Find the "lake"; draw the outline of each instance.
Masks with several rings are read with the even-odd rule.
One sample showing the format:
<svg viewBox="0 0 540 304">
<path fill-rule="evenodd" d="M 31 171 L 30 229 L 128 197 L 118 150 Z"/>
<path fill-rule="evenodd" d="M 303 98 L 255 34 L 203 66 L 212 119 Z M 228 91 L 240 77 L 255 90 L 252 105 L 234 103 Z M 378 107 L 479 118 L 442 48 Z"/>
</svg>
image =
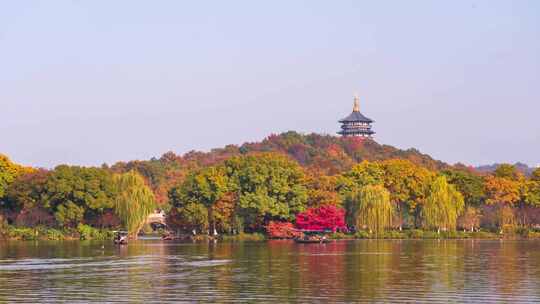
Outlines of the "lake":
<svg viewBox="0 0 540 304">
<path fill-rule="evenodd" d="M 75 303 L 124 301 L 129 302 L 276 302 L 426 302 L 435 303 L 460 302 L 540 302 L 540 240 L 501 240 L 373 240 L 337 241 L 326 244 L 296 244 L 290 241 L 195 243 L 177 243 L 158 240 L 140 240 L 125 246 L 115 246 L 110 242 L 75 241 L 55 242 L 0 242 L 0 302 L 63 302 Z"/>
</svg>

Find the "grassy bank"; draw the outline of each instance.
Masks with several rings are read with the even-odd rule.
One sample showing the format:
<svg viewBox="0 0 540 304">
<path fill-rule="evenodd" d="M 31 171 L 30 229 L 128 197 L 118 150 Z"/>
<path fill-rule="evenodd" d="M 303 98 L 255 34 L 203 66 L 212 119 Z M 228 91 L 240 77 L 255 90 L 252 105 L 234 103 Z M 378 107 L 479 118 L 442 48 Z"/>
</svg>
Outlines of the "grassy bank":
<svg viewBox="0 0 540 304">
<path fill-rule="evenodd" d="M 540 239 L 540 231 L 529 229 L 518 229 L 514 231 L 501 234 L 497 232 L 483 231 L 467 232 L 461 231 L 449 231 L 437 233 L 436 231 L 428 231 L 416 229 L 396 231 L 386 231 L 380 234 L 370 233 L 367 231 L 359 231 L 355 234 L 335 233 L 329 235 L 329 239 L 338 240 L 371 239 L 502 239 Z M 90 240 L 112 240 L 114 236 L 113 230 L 97 229 L 87 225 L 80 224 L 77 228 L 61 230 L 42 226 L 33 228 L 9 226 L 3 228 L 0 232 L 0 240 Z M 218 240 L 235 242 L 242 241 L 264 241 L 268 239 L 267 235 L 260 233 L 242 233 L 233 235 L 219 235 Z M 194 241 L 207 241 L 212 239 L 210 236 L 201 234 L 194 237 Z"/>
<path fill-rule="evenodd" d="M 241 234 L 231 235 L 224 235 L 220 238 L 225 241 L 263 241 L 267 239 L 266 235 L 261 233 L 239 233 Z"/>
<path fill-rule="evenodd" d="M 4 227 L 0 233 L 0 239 L 9 240 L 113 240 L 114 233 L 111 230 L 97 229 L 87 225 L 81 224 L 77 228 L 67 229 L 58 229 L 41 226 L 31 228 L 29 227 L 20 227 L 10 226 Z"/>
<path fill-rule="evenodd" d="M 435 231 L 428 231 L 416 229 L 411 230 L 395 231 L 386 231 L 380 234 L 370 233 L 367 231 L 360 231 L 354 234 L 335 233 L 329 236 L 332 239 L 411 239 L 498 239 L 502 238 L 507 239 L 540 239 L 540 232 L 538 231 L 527 229 L 518 229 L 512 232 L 508 232 L 501 234 L 496 232 L 482 231 L 477 231 L 473 232 L 467 231 L 446 231 L 438 233 Z"/>
</svg>

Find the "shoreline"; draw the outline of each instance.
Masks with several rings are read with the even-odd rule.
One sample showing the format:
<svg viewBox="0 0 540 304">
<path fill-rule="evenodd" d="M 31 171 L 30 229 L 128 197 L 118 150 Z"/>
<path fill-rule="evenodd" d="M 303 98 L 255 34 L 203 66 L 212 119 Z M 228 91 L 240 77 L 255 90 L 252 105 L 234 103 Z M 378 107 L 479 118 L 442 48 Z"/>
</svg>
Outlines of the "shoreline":
<svg viewBox="0 0 540 304">
<path fill-rule="evenodd" d="M 438 232 L 420 230 L 412 229 L 414 230 L 392 231 L 387 231 L 379 235 L 371 234 L 365 231 L 361 231 L 354 234 L 350 234 L 338 233 L 328 234 L 328 239 L 335 241 L 346 240 L 533 240 L 540 239 L 540 232 L 536 230 L 522 230 L 511 233 L 506 233 L 502 234 L 498 233 L 485 231 L 470 232 L 457 231 L 436 233 Z M 110 230 L 75 231 L 77 230 L 64 231 L 51 228 L 40 227 L 35 229 L 31 228 L 18 228 L 12 227 L 0 235 L 0 241 L 101 241 L 112 241 L 114 233 Z M 257 242 L 275 240 L 293 240 L 290 238 L 270 238 L 266 235 L 261 233 L 240 233 L 242 234 L 230 235 L 224 234 L 218 236 L 217 241 L 232 242 L 242 242 L 246 241 Z M 179 240 L 162 240 L 166 242 L 208 242 L 214 240 L 211 236 L 200 234 L 191 239 Z M 156 240 L 161 240 L 160 234 L 144 234 L 140 236 L 139 240 L 151 239 Z"/>
</svg>

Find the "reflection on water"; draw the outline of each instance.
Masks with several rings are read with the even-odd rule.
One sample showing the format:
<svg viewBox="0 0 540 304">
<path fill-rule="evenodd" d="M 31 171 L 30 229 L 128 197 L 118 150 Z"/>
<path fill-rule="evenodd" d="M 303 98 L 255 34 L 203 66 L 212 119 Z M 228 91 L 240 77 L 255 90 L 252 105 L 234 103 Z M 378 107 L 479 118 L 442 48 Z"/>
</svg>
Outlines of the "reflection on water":
<svg viewBox="0 0 540 304">
<path fill-rule="evenodd" d="M 224 243 L 169 243 L 156 240 L 145 240 L 118 247 L 108 242 L 16 242 L 0 243 L 0 302 L 104 302 L 117 301 L 136 302 L 211 301 L 226 302 L 253 301 L 352 302 L 360 301 L 381 302 L 540 302 L 540 241 L 474 241 L 470 240 L 426 241 L 374 241 L 340 241 L 327 244 L 297 244 L 287 241 Z"/>
</svg>

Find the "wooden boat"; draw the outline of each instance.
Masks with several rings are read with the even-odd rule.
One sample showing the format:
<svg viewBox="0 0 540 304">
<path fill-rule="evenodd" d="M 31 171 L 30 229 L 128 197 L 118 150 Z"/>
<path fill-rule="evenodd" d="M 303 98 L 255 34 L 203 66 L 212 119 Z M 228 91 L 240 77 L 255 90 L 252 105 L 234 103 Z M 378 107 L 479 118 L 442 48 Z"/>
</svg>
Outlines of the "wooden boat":
<svg viewBox="0 0 540 304">
<path fill-rule="evenodd" d="M 175 239 L 174 236 L 173 236 L 169 234 L 165 235 L 164 235 L 160 238 L 165 241 L 170 241 Z"/>
<path fill-rule="evenodd" d="M 124 231 L 116 231 L 115 234 L 114 240 L 113 240 L 115 244 L 120 245 L 126 245 L 128 242 L 128 233 Z"/>
<path fill-rule="evenodd" d="M 297 230 L 301 235 L 297 237 L 293 238 L 296 243 L 312 244 L 320 244 L 327 243 L 330 241 L 326 236 L 327 231 L 321 230 Z"/>
<path fill-rule="evenodd" d="M 315 239 L 310 239 L 296 238 L 293 240 L 297 243 L 310 244 L 322 244 L 330 242 L 330 240 L 325 238 Z"/>
</svg>

